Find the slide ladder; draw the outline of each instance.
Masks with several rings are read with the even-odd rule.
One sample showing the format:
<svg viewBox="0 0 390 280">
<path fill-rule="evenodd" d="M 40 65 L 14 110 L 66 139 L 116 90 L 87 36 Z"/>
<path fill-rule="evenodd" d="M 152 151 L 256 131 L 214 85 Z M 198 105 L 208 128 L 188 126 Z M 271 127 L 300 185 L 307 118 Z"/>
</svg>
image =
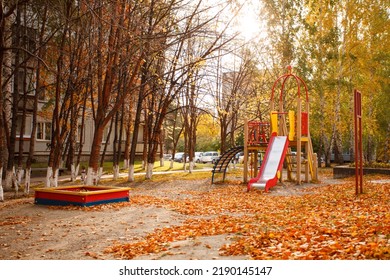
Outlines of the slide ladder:
<svg viewBox="0 0 390 280">
<path fill-rule="evenodd" d="M 266 192 L 272 187 L 275 186 L 279 178 L 280 178 L 284 160 L 288 147 L 289 141 L 287 136 L 278 136 L 272 135 L 268 146 L 259 172 L 257 177 L 251 179 L 248 184 L 248 191 L 253 187 L 260 188 L 264 188 Z"/>
<path fill-rule="evenodd" d="M 213 167 L 212 174 L 212 184 L 214 181 L 214 174 L 217 173 L 223 173 L 223 180 L 225 180 L 226 172 L 228 166 L 237 153 L 244 151 L 244 147 L 242 146 L 238 146 L 236 147 L 230 148 L 229 150 L 222 154 L 219 158 L 215 163 Z"/>
</svg>

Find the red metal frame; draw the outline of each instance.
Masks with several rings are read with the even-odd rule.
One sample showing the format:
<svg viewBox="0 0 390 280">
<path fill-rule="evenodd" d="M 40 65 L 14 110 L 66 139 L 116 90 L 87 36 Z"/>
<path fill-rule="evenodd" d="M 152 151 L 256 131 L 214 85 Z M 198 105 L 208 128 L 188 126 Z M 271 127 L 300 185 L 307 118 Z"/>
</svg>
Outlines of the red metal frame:
<svg viewBox="0 0 390 280">
<path fill-rule="evenodd" d="M 269 138 L 269 136 L 270 124 L 266 122 L 253 121 L 249 121 L 248 124 L 248 145 L 252 146 L 257 145 L 268 144 Z"/>
<path fill-rule="evenodd" d="M 292 74 L 292 67 L 290 66 L 288 66 L 289 73 L 283 75 L 278 78 L 274 83 L 272 88 L 271 99 L 272 100 L 274 99 L 274 95 L 275 89 L 278 83 L 282 80 L 282 86 L 281 86 L 279 99 L 282 100 L 282 96 L 284 91 L 285 84 L 289 78 L 292 78 L 296 80 L 298 89 L 297 88 L 297 93 L 298 97 L 301 97 L 301 84 L 302 84 L 305 90 L 305 92 L 306 102 L 310 102 L 309 101 L 308 89 L 306 83 L 301 78 L 294 74 Z"/>
</svg>

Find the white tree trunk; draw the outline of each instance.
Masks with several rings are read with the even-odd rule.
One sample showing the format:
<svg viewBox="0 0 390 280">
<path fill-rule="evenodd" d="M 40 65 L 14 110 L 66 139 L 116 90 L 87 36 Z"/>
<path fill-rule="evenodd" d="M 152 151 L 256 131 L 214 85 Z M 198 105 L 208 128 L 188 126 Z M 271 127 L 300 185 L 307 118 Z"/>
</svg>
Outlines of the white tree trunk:
<svg viewBox="0 0 390 280">
<path fill-rule="evenodd" d="M 18 167 L 16 174 L 18 184 L 21 185 L 23 177 L 24 177 L 24 169 L 20 167 Z"/>
<path fill-rule="evenodd" d="M 54 174 L 53 169 L 52 167 L 48 167 L 47 169 L 46 182 L 46 187 L 58 187 L 58 177 L 59 171 L 58 168 Z"/>
<path fill-rule="evenodd" d="M 14 104 L 12 103 L 13 79 L 9 79 L 12 75 L 12 69 L 15 69 L 12 65 L 12 51 L 11 47 L 12 43 L 12 22 L 11 17 L 4 17 L 4 33 L 3 35 L 5 39 L 4 43 L 5 47 L 3 51 L 3 62 L 2 71 L 1 75 L 5 78 L 2 80 L 8 80 L 7 82 L 1 85 L 2 86 L 4 102 L 3 104 L 4 108 L 1 109 L 4 115 L 4 119 L 7 123 L 7 127 L 10 128 L 12 120 L 12 108 Z M 12 189 L 12 181 L 13 171 L 8 171 L 6 167 L 6 174 L 4 182 L 4 190 L 6 191 Z M 4 153 L 4 158 L 8 158 L 8 149 L 5 148 Z M 0 174 L 2 178 L 2 171 Z M 3 0 L 2 3 L 3 6 Z"/>
<path fill-rule="evenodd" d="M 160 167 L 164 167 L 164 162 L 165 164 L 164 159 L 164 158 L 160 158 Z"/>
<path fill-rule="evenodd" d="M 124 163 L 123 168 L 126 169 L 128 168 L 129 164 L 129 160 L 128 159 L 124 159 Z"/>
<path fill-rule="evenodd" d="M 152 179 L 154 164 L 152 163 L 148 163 L 147 166 L 145 178 L 148 179 Z"/>
<path fill-rule="evenodd" d="M 97 176 L 96 171 L 95 173 L 92 167 L 88 167 L 88 169 L 86 179 L 86 185 L 92 186 L 93 185 L 97 184 Z"/>
<path fill-rule="evenodd" d="M 76 181 L 77 176 L 76 169 L 74 163 L 72 163 L 71 166 L 71 181 L 74 182 Z"/>
<path fill-rule="evenodd" d="M 85 185 L 87 181 L 87 172 L 85 168 L 86 167 L 82 167 L 80 179 L 81 183 Z"/>
<path fill-rule="evenodd" d="M 76 181 L 78 176 L 79 170 L 80 165 L 79 164 L 75 165 L 73 162 L 71 165 L 71 181 L 74 182 Z"/>
<path fill-rule="evenodd" d="M 4 191 L 2 185 L 2 177 L 3 176 L 0 176 L 0 201 L 4 201 Z M 3 172 L 3 168 L 0 168 L 0 175 L 3 175 L 2 174 Z"/>
<path fill-rule="evenodd" d="M 59 170 L 57 167 L 55 174 L 54 172 L 52 183 L 53 187 L 58 187 Z"/>
<path fill-rule="evenodd" d="M 134 182 L 134 165 L 129 165 L 128 172 L 128 182 Z"/>
<path fill-rule="evenodd" d="M 74 180 L 77 180 L 77 177 L 79 173 L 80 168 L 80 164 L 77 164 L 75 168 L 75 177 L 76 179 Z"/>
<path fill-rule="evenodd" d="M 118 166 L 117 164 L 113 166 L 113 179 L 116 180 L 119 178 L 119 164 Z"/>
<path fill-rule="evenodd" d="M 103 167 L 99 167 L 99 171 L 96 178 L 95 185 L 97 185 L 102 177 L 103 173 Z"/>
<path fill-rule="evenodd" d="M 27 170 L 26 168 L 25 184 L 24 190 L 24 194 L 28 195 L 30 190 L 31 180 L 31 168 L 28 168 Z"/>
<path fill-rule="evenodd" d="M 174 162 L 173 159 L 170 161 L 170 169 L 173 169 Z"/>
<path fill-rule="evenodd" d="M 190 161 L 192 162 L 189 162 L 189 173 L 193 173 L 192 172 L 194 169 L 195 165 L 194 161 Z"/>
<path fill-rule="evenodd" d="M 51 185 L 51 179 L 53 174 L 53 170 L 52 167 L 48 167 L 47 170 L 47 172 L 45 184 L 46 187 L 50 187 Z"/>
<path fill-rule="evenodd" d="M 146 164 L 144 160 L 142 160 L 142 170 L 145 170 L 146 166 Z"/>
</svg>

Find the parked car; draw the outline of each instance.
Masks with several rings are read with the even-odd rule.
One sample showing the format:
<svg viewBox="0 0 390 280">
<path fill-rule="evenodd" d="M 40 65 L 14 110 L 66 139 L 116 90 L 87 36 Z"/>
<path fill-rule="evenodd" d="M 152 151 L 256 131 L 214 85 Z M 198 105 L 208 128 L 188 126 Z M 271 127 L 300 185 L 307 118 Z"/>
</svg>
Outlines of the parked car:
<svg viewBox="0 0 390 280">
<path fill-rule="evenodd" d="M 213 157 L 212 162 L 214 164 L 219 160 L 220 156 L 221 155 L 217 155 L 219 156 Z"/>
<path fill-rule="evenodd" d="M 203 153 L 204 152 L 195 152 L 194 162 L 199 163 L 201 162 L 200 159 Z M 189 162 L 189 156 L 187 156 L 186 161 Z"/>
<path fill-rule="evenodd" d="M 174 160 L 176 162 L 182 163 L 184 159 L 184 152 L 177 152 L 179 153 L 175 153 Z"/>
<path fill-rule="evenodd" d="M 194 161 L 197 163 L 198 163 L 202 162 L 200 160 L 203 154 L 203 152 L 195 152 L 195 157 Z"/>
<path fill-rule="evenodd" d="M 164 154 L 163 157 L 165 160 L 171 160 L 172 159 L 172 155 L 170 154 Z"/>
<path fill-rule="evenodd" d="M 219 153 L 215 151 L 207 151 L 209 152 L 204 152 L 200 159 L 200 162 L 205 163 L 214 163 L 219 157 Z"/>
</svg>

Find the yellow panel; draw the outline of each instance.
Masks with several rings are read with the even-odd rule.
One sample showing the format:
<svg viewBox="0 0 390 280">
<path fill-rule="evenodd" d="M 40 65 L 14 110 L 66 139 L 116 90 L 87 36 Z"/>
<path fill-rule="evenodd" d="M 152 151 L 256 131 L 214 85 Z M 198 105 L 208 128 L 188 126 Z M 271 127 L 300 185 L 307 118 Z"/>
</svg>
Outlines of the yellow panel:
<svg viewBox="0 0 390 280">
<path fill-rule="evenodd" d="M 278 134 L 278 115 L 276 111 L 271 111 L 271 118 L 270 116 L 271 122 L 271 134 L 275 133 Z"/>
<path fill-rule="evenodd" d="M 291 110 L 290 110 L 288 114 L 289 118 L 289 141 L 293 141 L 295 137 L 295 112 Z"/>
</svg>

